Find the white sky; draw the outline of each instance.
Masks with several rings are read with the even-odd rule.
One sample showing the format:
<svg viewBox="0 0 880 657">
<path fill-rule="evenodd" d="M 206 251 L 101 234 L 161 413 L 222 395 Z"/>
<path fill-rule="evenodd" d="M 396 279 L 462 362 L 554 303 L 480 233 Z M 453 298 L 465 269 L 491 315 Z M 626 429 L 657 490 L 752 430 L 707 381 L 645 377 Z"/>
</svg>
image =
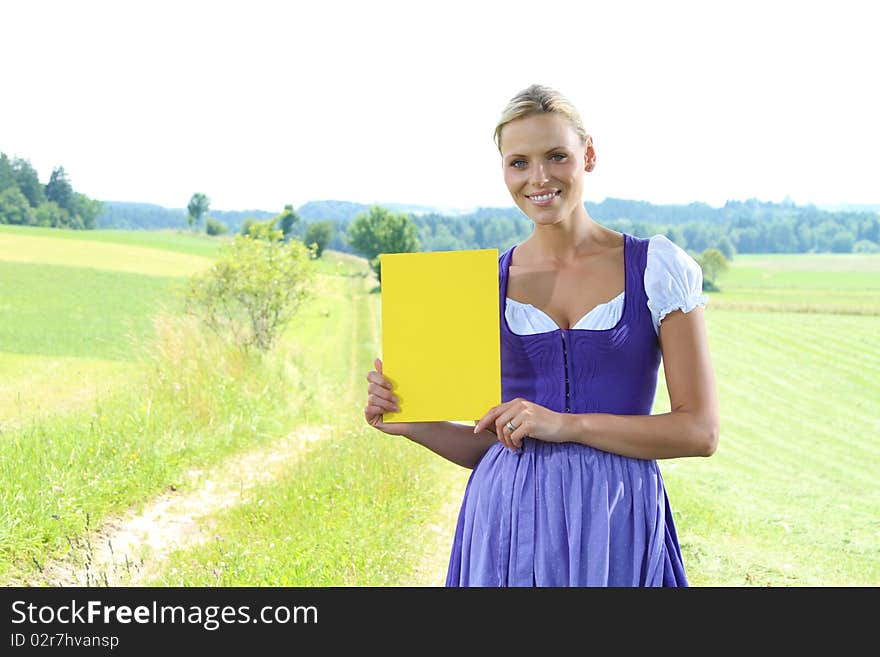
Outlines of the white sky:
<svg viewBox="0 0 880 657">
<path fill-rule="evenodd" d="M 880 87 L 876 3 L 849 1 L 605 2 L 548 0 L 393 2 L 389 0 L 280 2 L 94 1 L 0 0 L 0 151 L 31 160 L 45 183 L 53 166 L 64 165 L 75 188 L 94 198 L 184 207 L 194 191 L 205 192 L 216 210 L 281 209 L 284 204 L 326 199 L 463 208 L 511 205 L 492 138 L 495 123 L 508 98 L 535 81 L 556 87 L 578 106 L 597 149 L 598 166 L 587 178 L 585 199 L 599 201 L 608 196 L 664 203 L 706 202 L 719 206 L 729 199 L 835 203 L 880 203 Z"/>
</svg>

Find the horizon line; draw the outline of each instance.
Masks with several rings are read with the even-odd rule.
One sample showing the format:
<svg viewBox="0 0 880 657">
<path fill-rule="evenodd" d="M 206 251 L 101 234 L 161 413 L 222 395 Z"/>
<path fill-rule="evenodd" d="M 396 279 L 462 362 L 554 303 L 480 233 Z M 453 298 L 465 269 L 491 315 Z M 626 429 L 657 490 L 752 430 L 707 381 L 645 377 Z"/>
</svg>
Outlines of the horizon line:
<svg viewBox="0 0 880 657">
<path fill-rule="evenodd" d="M 766 200 L 755 197 L 740 199 L 728 199 L 722 204 L 718 205 L 705 201 L 698 200 L 674 203 L 658 203 L 643 199 L 607 196 L 600 201 L 584 199 L 585 204 L 601 205 L 609 200 L 636 203 L 643 203 L 658 207 L 703 205 L 716 209 L 720 209 L 731 203 L 744 203 L 755 201 L 759 203 L 803 208 L 814 207 L 821 209 L 840 208 L 860 208 L 870 211 L 880 211 L 880 200 L 876 203 L 856 203 L 846 202 L 818 203 L 814 202 L 798 203 L 787 196 L 781 201 Z M 378 201 L 369 202 L 335 198 L 324 198 L 322 199 L 311 199 L 293 207 L 298 210 L 310 203 L 344 203 L 369 207 L 376 206 L 389 207 L 393 206 L 418 208 L 439 213 L 450 211 L 460 214 L 467 214 L 486 209 L 498 209 L 503 210 L 520 209 L 515 204 L 499 205 L 447 206 L 391 201 L 382 202 Z M 99 202 L 108 203 L 150 205 L 169 210 L 187 211 L 185 207 L 167 206 L 160 203 L 148 201 L 134 201 L 114 199 L 104 199 Z M 234 209 L 224 208 L 212 208 L 208 211 L 223 212 L 263 212 L 270 213 L 275 211 L 261 208 L 251 207 Z"/>
</svg>

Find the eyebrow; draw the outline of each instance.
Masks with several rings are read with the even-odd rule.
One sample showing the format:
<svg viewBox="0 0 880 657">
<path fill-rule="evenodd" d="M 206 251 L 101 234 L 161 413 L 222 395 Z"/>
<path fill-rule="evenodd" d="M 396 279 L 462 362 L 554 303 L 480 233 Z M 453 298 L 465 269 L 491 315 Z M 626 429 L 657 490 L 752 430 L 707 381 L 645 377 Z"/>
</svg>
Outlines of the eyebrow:
<svg viewBox="0 0 880 657">
<path fill-rule="evenodd" d="M 562 150 L 566 150 L 565 146 L 560 145 L 547 150 L 544 154 L 548 154 L 554 151 Z M 504 158 L 506 159 L 516 157 L 528 157 L 521 154 L 514 154 L 510 154 Z"/>
</svg>

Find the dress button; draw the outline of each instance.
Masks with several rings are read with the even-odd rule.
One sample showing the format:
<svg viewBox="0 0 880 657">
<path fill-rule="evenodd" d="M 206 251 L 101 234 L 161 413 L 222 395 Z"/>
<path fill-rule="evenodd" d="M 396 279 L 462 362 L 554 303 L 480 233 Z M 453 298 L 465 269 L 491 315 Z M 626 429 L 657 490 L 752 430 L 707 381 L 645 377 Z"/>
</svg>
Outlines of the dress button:
<svg viewBox="0 0 880 657">
<path fill-rule="evenodd" d="M 568 412 L 570 412 L 570 408 L 568 407 L 566 407 L 565 411 Z"/>
</svg>

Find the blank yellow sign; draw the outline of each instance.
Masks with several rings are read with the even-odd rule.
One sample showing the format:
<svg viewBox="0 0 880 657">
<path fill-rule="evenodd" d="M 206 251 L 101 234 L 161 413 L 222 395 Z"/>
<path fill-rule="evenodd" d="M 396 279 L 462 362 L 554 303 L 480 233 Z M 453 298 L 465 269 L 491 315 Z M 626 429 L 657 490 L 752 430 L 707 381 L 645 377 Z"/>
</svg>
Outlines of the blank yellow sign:
<svg viewBox="0 0 880 657">
<path fill-rule="evenodd" d="M 381 300 L 383 373 L 391 382 L 399 402 L 400 412 L 383 414 L 384 422 L 471 421 L 479 419 L 493 406 L 501 402 L 498 249 L 478 249 L 453 251 L 381 254 Z"/>
</svg>

